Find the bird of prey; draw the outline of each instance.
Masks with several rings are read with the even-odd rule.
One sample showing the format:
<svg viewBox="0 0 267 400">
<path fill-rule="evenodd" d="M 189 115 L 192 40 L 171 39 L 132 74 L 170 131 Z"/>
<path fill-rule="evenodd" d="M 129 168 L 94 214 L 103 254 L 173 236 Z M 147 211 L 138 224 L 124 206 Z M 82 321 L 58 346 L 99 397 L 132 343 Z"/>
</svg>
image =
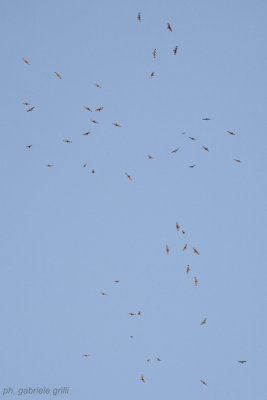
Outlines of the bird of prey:
<svg viewBox="0 0 267 400">
<path fill-rule="evenodd" d="M 153 72 L 150 74 L 151 78 L 155 76 L 155 72 Z"/>
<path fill-rule="evenodd" d="M 139 312 L 136 314 L 140 316 L 141 315 L 141 311 L 137 311 Z"/>
<path fill-rule="evenodd" d="M 202 322 L 199 324 L 202 325 L 206 324 L 207 318 L 204 318 Z"/>
<path fill-rule="evenodd" d="M 84 168 L 87 166 L 87 163 L 86 163 L 81 166 Z"/>
<path fill-rule="evenodd" d="M 144 378 L 144 375 L 142 374 L 140 379 L 144 384 L 146 382 Z"/>
<path fill-rule="evenodd" d="M 154 158 L 150 155 L 146 156 L 149 158 L 147 159 L 152 159 Z"/>
<path fill-rule="evenodd" d="M 29 112 L 33 112 L 31 111 L 36 107 L 32 107 L 27 110 L 25 111 Z"/>
<path fill-rule="evenodd" d="M 199 253 L 194 247 L 193 249 L 194 253 L 198 255 L 199 255 Z"/>
<path fill-rule="evenodd" d="M 198 280 L 195 276 L 194 278 L 195 286 L 199 285 L 198 284 Z"/>
<path fill-rule="evenodd" d="M 179 225 L 176 221 L 176 230 L 179 231 L 180 226 Z"/>
<path fill-rule="evenodd" d="M 185 244 L 183 248 L 183 251 L 187 249 L 187 244 Z"/>
<path fill-rule="evenodd" d="M 56 76 L 60 79 L 62 79 L 59 73 L 55 72 L 54 72 Z"/>
<path fill-rule="evenodd" d="M 182 232 L 185 236 L 186 232 L 183 230 L 182 231 Z"/>
<path fill-rule="evenodd" d="M 88 111 L 92 112 L 92 111 L 88 106 L 84 106 L 84 108 Z"/>
<path fill-rule="evenodd" d="M 201 119 L 205 121 L 212 120 L 210 118 L 203 118 Z"/>
<path fill-rule="evenodd" d="M 117 280 L 114 280 L 115 283 L 119 283 L 121 281 Z"/>
<path fill-rule="evenodd" d="M 117 123 L 112 123 L 113 125 L 117 127 L 121 127 L 122 126 Z"/>
<path fill-rule="evenodd" d="M 72 141 L 66 139 L 64 140 L 63 141 L 63 142 L 68 143 L 72 143 Z"/>
<path fill-rule="evenodd" d="M 145 360 L 148 362 L 150 362 L 150 359 Z"/>
<path fill-rule="evenodd" d="M 159 357 L 155 358 L 158 360 L 156 361 L 162 361 Z"/>
<path fill-rule="evenodd" d="M 190 165 L 189 168 L 193 168 L 197 165 Z"/>
<path fill-rule="evenodd" d="M 202 146 L 202 148 L 208 152 L 209 152 L 209 151 L 208 147 Z"/>
<path fill-rule="evenodd" d="M 208 386 L 206 382 L 204 380 L 200 380 L 200 381 L 203 385 Z"/>
<path fill-rule="evenodd" d="M 95 172 L 95 170 L 93 168 L 91 172 L 93 175 Z"/>
<path fill-rule="evenodd" d="M 88 357 L 90 355 L 88 354 L 83 354 L 83 357 Z"/>
<path fill-rule="evenodd" d="M 138 21 L 141 22 L 141 13 L 139 12 L 137 16 Z"/>
<path fill-rule="evenodd" d="M 129 313 L 128 314 L 128 315 L 133 316 L 137 314 L 131 312 Z"/>
<path fill-rule="evenodd" d="M 104 107 L 100 107 L 96 109 L 94 110 L 98 112 L 102 111 Z"/>
<path fill-rule="evenodd" d="M 30 149 L 32 146 L 33 145 L 28 145 L 27 144 L 26 149 Z"/>
<path fill-rule="evenodd" d="M 239 163 L 243 162 L 242 161 L 238 159 L 235 159 L 233 160 Z"/>
<path fill-rule="evenodd" d="M 187 265 L 186 271 L 187 275 L 190 271 L 190 267 L 191 266 Z"/>
<path fill-rule="evenodd" d="M 99 124 L 99 122 L 95 120 L 90 120 L 91 122 L 95 124 Z"/>
<path fill-rule="evenodd" d="M 104 292 L 100 292 L 101 295 L 108 295 Z"/>
<path fill-rule="evenodd" d="M 247 362 L 246 360 L 237 361 L 240 363 L 243 364 Z"/>
<path fill-rule="evenodd" d="M 231 131 L 226 131 L 231 135 L 235 135 L 235 133 Z"/>
<path fill-rule="evenodd" d="M 172 27 L 171 29 L 170 23 L 167 23 L 167 29 L 171 31 L 172 33 Z"/>
<path fill-rule="evenodd" d="M 24 102 L 23 104 L 27 106 L 31 104 L 30 103 Z"/>
<path fill-rule="evenodd" d="M 21 59 L 23 60 L 25 64 L 30 65 L 29 61 L 27 59 L 23 58 Z"/>
<path fill-rule="evenodd" d="M 101 88 L 102 87 L 98 84 L 96 83 L 94 84 L 97 88 Z"/>
<path fill-rule="evenodd" d="M 171 153 L 175 153 L 180 149 L 178 148 L 177 148 L 173 150 L 172 149 Z"/>
<path fill-rule="evenodd" d="M 178 48 L 178 46 L 176 46 L 173 50 L 174 55 L 176 55 Z"/>
<path fill-rule="evenodd" d="M 166 245 L 166 252 L 168 256 L 170 250 L 169 249 L 168 245 Z"/>
<path fill-rule="evenodd" d="M 132 177 L 127 173 L 124 174 L 126 175 L 128 179 L 132 181 Z"/>
<path fill-rule="evenodd" d="M 188 138 L 192 140 L 193 141 L 197 139 L 193 137 L 190 137 Z"/>
<path fill-rule="evenodd" d="M 86 135 L 84 136 L 91 134 L 91 132 L 89 131 L 84 133 L 81 135 Z"/>
<path fill-rule="evenodd" d="M 44 165 L 49 168 L 49 167 L 53 167 L 55 165 L 49 164 Z"/>
<path fill-rule="evenodd" d="M 154 60 L 156 57 L 156 49 L 154 49 L 152 53 L 153 55 Z"/>
</svg>

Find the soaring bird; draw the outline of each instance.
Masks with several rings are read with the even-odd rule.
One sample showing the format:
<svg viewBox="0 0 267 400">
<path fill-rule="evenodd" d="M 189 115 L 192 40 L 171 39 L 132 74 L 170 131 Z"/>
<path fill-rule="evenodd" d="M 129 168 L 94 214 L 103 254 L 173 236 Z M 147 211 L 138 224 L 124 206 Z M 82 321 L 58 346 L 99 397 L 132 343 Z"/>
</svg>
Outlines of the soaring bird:
<svg viewBox="0 0 267 400">
<path fill-rule="evenodd" d="M 190 165 L 189 168 L 193 168 L 197 165 Z"/>
<path fill-rule="evenodd" d="M 92 111 L 88 106 L 84 106 L 84 108 L 88 111 L 92 112 Z"/>
<path fill-rule="evenodd" d="M 104 292 L 100 292 L 101 295 L 108 295 Z"/>
<path fill-rule="evenodd" d="M 145 360 L 148 362 L 150 362 L 150 359 Z"/>
<path fill-rule="evenodd" d="M 201 119 L 205 121 L 212 120 L 210 118 L 203 118 Z"/>
<path fill-rule="evenodd" d="M 187 249 L 187 244 L 185 244 L 183 248 L 183 251 Z"/>
<path fill-rule="evenodd" d="M 206 382 L 204 380 L 200 380 L 200 381 L 203 385 L 208 386 Z"/>
<path fill-rule="evenodd" d="M 121 281 L 119 280 L 114 280 L 115 283 L 119 283 Z"/>
<path fill-rule="evenodd" d="M 207 319 L 206 316 L 200 324 L 201 325 L 207 324 L 206 323 Z"/>
<path fill-rule="evenodd" d="M 190 137 L 188 138 L 192 140 L 193 141 L 197 139 L 193 137 Z"/>
<path fill-rule="evenodd" d="M 96 83 L 94 84 L 97 88 L 101 88 L 102 87 L 98 84 Z"/>
<path fill-rule="evenodd" d="M 94 110 L 98 112 L 102 111 L 104 107 L 100 107 L 96 109 Z"/>
<path fill-rule="evenodd" d="M 209 151 L 208 147 L 202 146 L 202 148 L 208 152 L 209 152 Z"/>
<path fill-rule="evenodd" d="M 195 277 L 194 276 L 194 281 L 196 287 L 198 284 L 198 279 Z"/>
<path fill-rule="evenodd" d="M 72 141 L 66 139 L 64 140 L 63 141 L 63 142 L 68 143 L 72 143 Z"/>
<path fill-rule="evenodd" d="M 155 72 L 152 72 L 150 75 L 151 78 L 155 76 Z"/>
<path fill-rule="evenodd" d="M 56 76 L 60 79 L 62 79 L 59 73 L 55 72 L 54 72 Z"/>
<path fill-rule="evenodd" d="M 172 27 L 171 29 L 170 23 L 167 23 L 167 29 L 171 31 L 172 33 Z"/>
<path fill-rule="evenodd" d="M 91 355 L 88 354 L 83 354 L 83 357 L 87 357 Z"/>
<path fill-rule="evenodd" d="M 31 111 L 36 107 L 32 107 L 27 110 L 25 111 L 29 112 L 33 112 Z"/>
<path fill-rule="evenodd" d="M 92 133 L 89 131 L 82 134 L 83 135 L 87 136 L 88 135 Z"/>
<path fill-rule="evenodd" d="M 30 149 L 32 146 L 33 145 L 28 145 L 27 144 L 26 149 Z"/>
<path fill-rule="evenodd" d="M 176 221 L 176 230 L 179 231 L 180 226 L 179 225 Z"/>
<path fill-rule="evenodd" d="M 133 316 L 137 314 L 131 312 L 129 313 L 128 314 L 128 315 Z"/>
<path fill-rule="evenodd" d="M 113 125 L 117 127 L 121 127 L 122 126 L 117 123 L 112 123 Z"/>
<path fill-rule="evenodd" d="M 240 363 L 243 364 L 247 362 L 246 360 L 237 361 Z"/>
<path fill-rule="evenodd" d="M 198 255 L 199 255 L 199 253 L 194 247 L 193 249 L 194 253 Z"/>
<path fill-rule="evenodd" d="M 176 46 L 173 50 L 174 55 L 176 55 L 178 48 L 178 46 Z"/>
<path fill-rule="evenodd" d="M 139 312 L 136 314 L 140 316 L 141 315 L 141 311 L 137 311 Z"/>
<path fill-rule="evenodd" d="M 156 361 L 162 361 L 159 357 L 155 358 L 158 360 Z"/>
<path fill-rule="evenodd" d="M 169 249 L 168 245 L 166 245 L 166 252 L 168 256 L 170 250 Z"/>
<path fill-rule="evenodd" d="M 44 165 L 49 168 L 54 166 L 55 165 L 49 164 Z"/>
<path fill-rule="evenodd" d="M 141 13 L 139 12 L 137 16 L 138 21 L 141 22 Z"/>
<path fill-rule="evenodd" d="M 233 160 L 239 163 L 243 162 L 242 161 L 238 159 L 235 159 Z"/>
<path fill-rule="evenodd" d="M 187 233 L 183 230 L 182 229 L 182 234 L 186 235 L 185 234 Z"/>
<path fill-rule="evenodd" d="M 186 271 L 187 275 L 190 271 L 190 267 L 191 266 L 187 265 Z"/>
<path fill-rule="evenodd" d="M 180 149 L 178 148 L 177 148 L 173 150 L 172 149 L 171 153 L 175 153 Z"/>
<path fill-rule="evenodd" d="M 152 53 L 153 55 L 154 60 L 156 57 L 156 49 L 154 49 Z"/>
<path fill-rule="evenodd" d="M 146 156 L 149 158 L 147 159 L 152 159 L 154 158 L 150 155 Z"/>
<path fill-rule="evenodd" d="M 90 120 L 91 122 L 95 124 L 99 124 L 99 122 L 95 120 Z"/>
<path fill-rule="evenodd" d="M 235 133 L 231 131 L 226 131 L 231 135 L 235 135 Z"/>
<path fill-rule="evenodd" d="M 92 168 L 91 173 L 94 174 L 95 172 L 94 168 L 93 170 Z"/>
<path fill-rule="evenodd" d="M 86 163 L 81 166 L 84 168 L 87 166 L 87 163 Z"/>
<path fill-rule="evenodd" d="M 23 104 L 27 106 L 31 104 L 30 103 L 24 102 Z"/>
<path fill-rule="evenodd" d="M 144 375 L 142 374 L 140 379 L 144 384 L 146 382 L 144 378 Z"/>
<path fill-rule="evenodd" d="M 25 63 L 28 65 L 30 65 L 29 61 L 27 59 L 23 58 L 22 59 L 24 62 Z"/>
<path fill-rule="evenodd" d="M 126 175 L 128 179 L 132 181 L 132 177 L 127 173 L 124 174 Z"/>
</svg>

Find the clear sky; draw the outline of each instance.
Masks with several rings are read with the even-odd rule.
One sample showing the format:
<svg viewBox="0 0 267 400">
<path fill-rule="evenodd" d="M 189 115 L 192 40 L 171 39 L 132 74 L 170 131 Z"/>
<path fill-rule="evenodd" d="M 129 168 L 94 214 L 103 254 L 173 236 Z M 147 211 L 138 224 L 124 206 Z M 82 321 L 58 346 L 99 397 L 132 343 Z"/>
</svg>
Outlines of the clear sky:
<svg viewBox="0 0 267 400">
<path fill-rule="evenodd" d="M 19 387 L 69 387 L 69 395 L 21 395 L 25 400 L 45 398 L 111 400 L 179 399 L 188 400 L 262 400 L 267 398 L 266 377 L 267 331 L 266 308 L 266 219 L 263 212 L 266 201 L 266 73 L 267 68 L 266 31 L 267 4 L 265 0 L 164 0 L 72 0 L 2 0 L 0 5 L 1 55 L 1 265 L 0 396 L 8 386 L 15 391 L 2 398 L 16 398 Z M 157 48 L 157 58 L 153 59 L 152 51 Z M 168 256 L 165 250 L 167 244 L 171 250 Z M 142 373 L 147 383 L 139 381 Z M 99 107 L 105 107 L 101 112 L 93 111 Z M 177 233 L 176 221 L 182 226 Z M 199 255 L 193 253 L 193 246 L 199 251 Z M 242 366 L 237 360 L 248 360 Z M 136 18 L 141 11 L 141 24 Z M 206 316 L 207 324 L 199 325 Z M 34 105 L 32 113 L 25 111 Z M 129 316 L 140 311 L 141 316 Z M 172 33 L 166 28 L 169 21 Z M 177 44 L 177 55 L 172 53 Z M 186 274 L 187 264 L 192 269 Z"/>
</svg>

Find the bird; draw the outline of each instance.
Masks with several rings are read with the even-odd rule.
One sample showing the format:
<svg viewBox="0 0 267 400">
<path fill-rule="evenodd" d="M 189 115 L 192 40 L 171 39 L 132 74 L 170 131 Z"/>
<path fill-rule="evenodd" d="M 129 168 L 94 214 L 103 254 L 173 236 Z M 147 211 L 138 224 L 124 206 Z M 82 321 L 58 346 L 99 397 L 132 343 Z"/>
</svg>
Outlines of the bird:
<svg viewBox="0 0 267 400">
<path fill-rule="evenodd" d="M 128 179 L 132 181 L 132 177 L 127 173 L 124 174 L 126 175 Z"/>
<path fill-rule="evenodd" d="M 201 325 L 207 324 L 206 323 L 207 319 L 206 316 L 200 324 Z"/>
<path fill-rule="evenodd" d="M 86 135 L 84 136 L 91 134 L 91 132 L 89 131 L 84 133 L 81 135 Z"/>
<path fill-rule="evenodd" d="M 152 72 L 150 75 L 151 78 L 155 76 L 155 72 Z"/>
<path fill-rule="evenodd" d="M 156 49 L 154 49 L 152 53 L 153 55 L 154 60 L 156 57 Z"/>
<path fill-rule="evenodd" d="M 99 124 L 99 122 L 95 120 L 90 120 L 91 122 L 95 124 Z"/>
<path fill-rule="evenodd" d="M 84 168 L 87 166 L 87 163 L 86 163 L 81 166 Z"/>
<path fill-rule="evenodd" d="M 155 358 L 158 360 L 156 361 L 162 361 L 159 357 Z"/>
<path fill-rule="evenodd" d="M 201 119 L 205 121 L 212 120 L 210 118 L 203 118 Z"/>
<path fill-rule="evenodd" d="M 231 135 L 235 135 L 235 133 L 231 131 L 227 131 L 227 133 L 229 133 Z"/>
<path fill-rule="evenodd" d="M 142 373 L 140 380 L 144 383 L 146 382 Z"/>
<path fill-rule="evenodd" d="M 178 232 L 180 227 L 177 221 L 176 223 L 176 229 Z"/>
<path fill-rule="evenodd" d="M 176 46 L 173 50 L 174 55 L 176 55 L 178 48 L 178 46 Z"/>
<path fill-rule="evenodd" d="M 194 253 L 199 255 L 199 253 L 194 247 L 193 249 Z"/>
<path fill-rule="evenodd" d="M 71 143 L 73 142 L 67 139 L 66 139 L 64 140 L 63 141 L 63 142 L 67 143 Z"/>
<path fill-rule="evenodd" d="M 33 145 L 28 145 L 27 144 L 26 149 L 30 149 L 32 146 Z"/>
<path fill-rule="evenodd" d="M 100 292 L 100 294 L 104 296 L 104 295 L 108 295 L 104 292 Z"/>
<path fill-rule="evenodd" d="M 152 159 L 154 158 L 150 155 L 146 156 L 149 158 L 147 159 Z"/>
<path fill-rule="evenodd" d="M 94 174 L 95 172 L 94 168 L 93 170 L 92 168 L 91 173 Z"/>
<path fill-rule="evenodd" d="M 96 83 L 94 84 L 97 88 L 101 88 L 102 87 L 98 84 Z"/>
<path fill-rule="evenodd" d="M 137 16 L 138 21 L 141 22 L 141 13 L 139 12 Z"/>
<path fill-rule="evenodd" d="M 246 360 L 237 361 L 240 363 L 243 364 L 247 362 Z"/>
<path fill-rule="evenodd" d="M 150 362 L 150 359 L 145 360 L 148 362 Z"/>
<path fill-rule="evenodd" d="M 98 112 L 102 111 L 104 107 L 100 107 L 96 109 L 94 110 Z"/>
<path fill-rule="evenodd" d="M 92 111 L 88 106 L 84 106 L 84 108 L 88 111 L 92 112 Z"/>
<path fill-rule="evenodd" d="M 166 252 L 168 256 L 170 250 L 169 249 L 168 245 L 166 245 Z"/>
<path fill-rule="evenodd" d="M 200 381 L 203 385 L 208 386 L 206 382 L 204 380 L 200 380 Z"/>
<path fill-rule="evenodd" d="M 133 337 L 134 336 L 130 336 L 131 340 Z"/>
<path fill-rule="evenodd" d="M 29 112 L 33 112 L 31 111 L 36 107 L 32 107 L 27 110 L 25 111 Z"/>
<path fill-rule="evenodd" d="M 56 72 L 54 72 L 56 76 L 60 79 L 62 79 L 60 74 Z"/>
<path fill-rule="evenodd" d="M 83 357 L 87 357 L 91 355 L 88 354 L 83 354 Z"/>
<path fill-rule="evenodd" d="M 189 168 L 193 168 L 197 165 L 190 165 Z"/>
<path fill-rule="evenodd" d="M 117 127 L 121 127 L 122 126 L 117 123 L 112 123 L 113 125 Z"/>
<path fill-rule="evenodd" d="M 114 280 L 115 283 L 119 283 L 121 281 L 117 280 Z"/>
<path fill-rule="evenodd" d="M 171 153 L 175 153 L 180 149 L 178 148 L 177 148 L 173 150 L 172 149 Z"/>
<path fill-rule="evenodd" d="M 194 276 L 194 281 L 196 287 L 198 284 L 198 279 L 195 277 Z"/>
<path fill-rule="evenodd" d="M 209 152 L 209 151 L 208 147 L 202 146 L 202 148 L 208 152 Z"/>
<path fill-rule="evenodd" d="M 239 163 L 243 162 L 242 161 L 238 159 L 235 159 L 233 160 Z"/>
<path fill-rule="evenodd" d="M 191 266 L 187 265 L 186 271 L 187 275 L 190 271 L 190 267 Z"/>
<path fill-rule="evenodd" d="M 186 235 L 185 234 L 187 233 L 183 230 L 182 229 L 182 234 Z"/>
<path fill-rule="evenodd" d="M 49 164 L 44 165 L 49 168 L 54 166 L 55 165 Z"/>
<path fill-rule="evenodd" d="M 27 106 L 31 104 L 30 103 L 24 102 L 23 104 Z"/>
<path fill-rule="evenodd" d="M 30 65 L 29 61 L 27 59 L 23 58 L 21 59 L 23 60 L 25 64 Z"/>
<path fill-rule="evenodd" d="M 136 314 L 140 316 L 141 315 L 141 311 L 137 311 L 139 312 Z"/>
<path fill-rule="evenodd" d="M 192 140 L 193 141 L 197 139 L 193 137 L 190 137 L 188 138 Z"/>
<path fill-rule="evenodd" d="M 187 249 L 187 244 L 185 244 L 183 248 L 183 251 Z"/>
<path fill-rule="evenodd" d="M 128 315 L 133 316 L 137 314 L 131 312 L 129 313 L 128 314 Z"/>
<path fill-rule="evenodd" d="M 171 29 L 170 23 L 167 23 L 167 29 L 171 31 L 172 33 L 172 27 Z"/>
</svg>

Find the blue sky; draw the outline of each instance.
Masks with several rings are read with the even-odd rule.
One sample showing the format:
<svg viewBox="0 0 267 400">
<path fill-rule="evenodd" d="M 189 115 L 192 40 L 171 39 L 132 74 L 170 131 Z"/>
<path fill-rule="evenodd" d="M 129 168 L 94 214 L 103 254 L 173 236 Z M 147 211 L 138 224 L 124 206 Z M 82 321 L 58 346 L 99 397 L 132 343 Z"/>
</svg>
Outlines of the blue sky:
<svg viewBox="0 0 267 400">
<path fill-rule="evenodd" d="M 265 1 L 168 0 L 164 2 L 148 0 L 50 1 L 1 1 L 1 145 L 2 199 L 1 228 L 1 372 L 0 389 L 36 387 L 70 387 L 69 394 L 56 397 L 99 400 L 170 399 L 263 400 L 267 395 L 265 380 L 266 330 L 266 269 L 265 254 L 266 220 L 264 214 L 266 194 L 266 19 L 267 5 Z M 105 108 L 99 113 L 85 111 L 84 106 Z M 23 102 L 29 102 L 36 109 L 27 113 Z M 186 232 L 176 231 L 176 220 Z M 157 48 L 157 58 L 153 60 L 152 51 Z M 238 364 L 237 360 L 248 360 L 245 365 Z M 198 248 L 199 256 L 193 253 L 192 247 Z M 200 379 L 206 380 L 208 387 L 202 386 Z M 140 310 L 141 316 L 128 316 Z M 199 326 L 205 316 L 208 324 Z M 129 173 L 134 180 L 128 180 L 124 173 Z M 169 255 L 164 251 L 167 243 L 170 249 Z M 139 382 L 142 373 L 147 383 Z M 55 70 L 62 76 L 61 80 L 54 75 Z M 192 271 L 185 274 L 188 263 Z M 194 275 L 198 280 L 198 287 L 194 285 Z M 176 44 L 179 52 L 172 55 Z M 174 31 L 167 30 L 168 21 Z M 141 23 L 136 19 L 141 11 Z M 29 67 L 21 58 L 29 60 Z"/>
</svg>

